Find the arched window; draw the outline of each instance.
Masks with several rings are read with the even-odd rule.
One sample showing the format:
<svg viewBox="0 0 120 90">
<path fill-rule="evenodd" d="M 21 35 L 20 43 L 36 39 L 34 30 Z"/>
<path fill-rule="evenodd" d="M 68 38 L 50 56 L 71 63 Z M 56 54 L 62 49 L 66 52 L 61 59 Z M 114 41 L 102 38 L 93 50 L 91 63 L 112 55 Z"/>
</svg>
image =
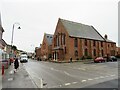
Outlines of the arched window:
<svg viewBox="0 0 120 90">
<path fill-rule="evenodd" d="M 96 49 L 94 49 L 94 56 L 96 56 Z"/>
<path fill-rule="evenodd" d="M 103 50 L 102 49 L 101 51 L 102 57 L 104 54 Z"/>
<path fill-rule="evenodd" d="M 76 37 L 74 41 L 74 46 L 77 47 L 78 47 L 78 39 Z"/>
<path fill-rule="evenodd" d="M 96 46 L 96 42 L 97 41 L 93 40 L 93 46 Z"/>
<path fill-rule="evenodd" d="M 65 55 L 67 53 L 66 46 L 65 48 Z"/>
<path fill-rule="evenodd" d="M 78 55 L 78 51 L 76 49 L 75 54 L 76 58 Z"/>
<path fill-rule="evenodd" d="M 65 39 L 66 35 L 64 33 L 63 36 L 63 42 L 64 46 L 66 42 Z"/>
<path fill-rule="evenodd" d="M 85 56 L 88 56 L 88 51 L 86 47 L 84 54 L 85 52 Z"/>
<path fill-rule="evenodd" d="M 87 39 L 85 39 L 85 46 L 87 46 Z"/>
</svg>

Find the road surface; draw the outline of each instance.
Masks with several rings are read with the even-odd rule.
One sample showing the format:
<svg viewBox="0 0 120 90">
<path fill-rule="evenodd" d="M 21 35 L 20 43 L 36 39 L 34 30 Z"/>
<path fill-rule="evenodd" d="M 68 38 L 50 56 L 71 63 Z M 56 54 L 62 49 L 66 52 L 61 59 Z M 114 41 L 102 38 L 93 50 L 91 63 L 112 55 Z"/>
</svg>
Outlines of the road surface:
<svg viewBox="0 0 120 90">
<path fill-rule="evenodd" d="M 66 63 L 57 63 L 41 61 L 29 60 L 28 63 L 24 63 L 24 65 L 27 71 L 36 85 L 40 88 L 98 88 L 96 87 L 103 88 L 118 88 L 118 81 L 117 83 L 118 77 L 118 62 L 114 62 L 96 63 L 86 63 L 86 64 L 82 62 Z M 43 85 L 44 83 L 44 87 Z"/>
</svg>

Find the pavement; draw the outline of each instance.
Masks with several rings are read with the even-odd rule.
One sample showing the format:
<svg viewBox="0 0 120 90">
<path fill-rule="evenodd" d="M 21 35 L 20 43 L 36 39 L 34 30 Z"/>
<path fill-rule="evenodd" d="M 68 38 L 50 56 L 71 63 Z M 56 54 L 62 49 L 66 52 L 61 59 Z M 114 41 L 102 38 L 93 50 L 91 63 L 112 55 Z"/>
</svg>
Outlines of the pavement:
<svg viewBox="0 0 120 90">
<path fill-rule="evenodd" d="M 0 83 L 1 87 L 2 85 L 3 90 L 5 89 L 6 90 L 6 89 L 15 88 L 37 88 L 35 84 L 31 79 L 31 78 L 25 68 L 23 64 L 21 62 L 19 68 L 15 74 L 14 71 L 14 65 L 12 62 L 12 64 L 9 68 L 5 70 L 5 74 L 3 75 L 4 76 L 0 75 L 0 81 L 3 81 L 1 82 Z"/>
<path fill-rule="evenodd" d="M 2 75 L 1 74 L 3 73 L 0 73 L 0 90 L 2 89 Z M 1 72 L 1 68 L 0 70 Z"/>
</svg>

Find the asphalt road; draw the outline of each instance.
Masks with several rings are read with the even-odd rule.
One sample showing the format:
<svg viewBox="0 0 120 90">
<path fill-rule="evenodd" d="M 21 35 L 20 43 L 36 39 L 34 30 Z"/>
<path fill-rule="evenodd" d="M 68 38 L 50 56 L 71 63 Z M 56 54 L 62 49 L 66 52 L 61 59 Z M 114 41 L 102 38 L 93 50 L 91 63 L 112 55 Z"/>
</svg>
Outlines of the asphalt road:
<svg viewBox="0 0 120 90">
<path fill-rule="evenodd" d="M 104 88 L 118 88 L 118 81 L 117 83 L 118 75 L 118 62 L 114 62 L 96 63 L 86 63 L 86 64 L 82 62 L 66 63 L 56 63 L 41 61 L 29 60 L 29 62 L 28 63 L 24 63 L 24 65 L 27 71 L 36 85 L 40 88 L 97 88 L 95 87 Z M 41 86 L 44 84 L 45 84 L 45 86 Z"/>
</svg>

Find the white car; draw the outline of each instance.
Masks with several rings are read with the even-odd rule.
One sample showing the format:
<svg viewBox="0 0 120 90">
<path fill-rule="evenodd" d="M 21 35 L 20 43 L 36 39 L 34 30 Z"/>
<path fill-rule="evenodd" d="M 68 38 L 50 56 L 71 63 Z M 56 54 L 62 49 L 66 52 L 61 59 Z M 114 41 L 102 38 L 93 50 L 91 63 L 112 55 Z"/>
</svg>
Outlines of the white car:
<svg viewBox="0 0 120 90">
<path fill-rule="evenodd" d="M 20 61 L 21 63 L 24 62 L 28 62 L 28 58 L 26 54 L 22 54 L 20 57 Z"/>
</svg>

